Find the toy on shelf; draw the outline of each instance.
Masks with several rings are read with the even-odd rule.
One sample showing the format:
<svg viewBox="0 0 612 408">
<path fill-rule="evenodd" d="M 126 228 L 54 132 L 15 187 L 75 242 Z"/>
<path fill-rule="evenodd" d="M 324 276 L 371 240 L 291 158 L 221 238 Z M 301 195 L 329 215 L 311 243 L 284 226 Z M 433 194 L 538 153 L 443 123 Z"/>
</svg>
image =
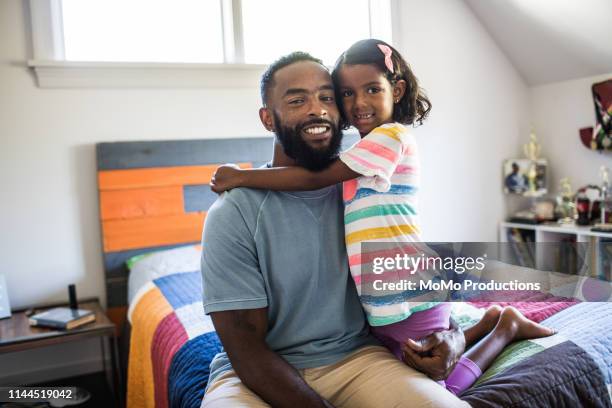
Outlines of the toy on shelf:
<svg viewBox="0 0 612 408">
<path fill-rule="evenodd" d="M 560 180 L 560 187 L 561 191 L 559 196 L 557 196 L 557 205 L 555 211 L 558 219 L 558 223 L 564 225 L 574 225 L 576 213 L 576 206 L 573 199 L 574 197 L 569 177 Z"/>
</svg>

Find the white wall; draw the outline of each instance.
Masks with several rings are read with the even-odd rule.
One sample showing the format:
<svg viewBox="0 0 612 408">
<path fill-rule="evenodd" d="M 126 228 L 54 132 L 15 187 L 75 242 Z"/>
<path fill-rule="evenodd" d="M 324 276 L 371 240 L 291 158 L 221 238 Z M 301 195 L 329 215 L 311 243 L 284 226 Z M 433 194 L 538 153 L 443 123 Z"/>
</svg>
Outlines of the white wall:
<svg viewBox="0 0 612 408">
<path fill-rule="evenodd" d="M 18 307 L 44 301 L 66 299 L 66 284 L 76 283 L 79 296 L 104 296 L 100 232 L 98 217 L 94 143 L 105 141 L 205 138 L 210 137 L 260 136 L 266 133 L 259 123 L 257 83 L 250 89 L 217 90 L 201 89 L 164 90 L 94 89 L 41 89 L 36 86 L 34 77 L 24 64 L 31 58 L 27 1 L 9 0 L 0 2 L 0 108 L 0 182 L 3 198 L 0 203 L 2 273 L 6 274 L 12 307 Z"/>
<path fill-rule="evenodd" d="M 0 3 L 0 107 L 0 134 L 3 140 L 0 155 L 0 180 L 6 200 L 2 200 L 0 249 L 13 307 L 65 298 L 66 285 L 76 281 L 80 296 L 104 296 L 100 235 L 96 194 L 94 144 L 103 141 L 253 136 L 265 134 L 257 118 L 258 99 L 257 83 L 250 89 L 238 90 L 200 89 L 186 90 L 74 89 L 68 90 L 40 89 L 24 63 L 31 57 L 27 1 L 9 0 Z M 494 239 L 496 221 L 502 216 L 502 198 L 499 192 L 499 164 L 516 146 L 517 138 L 527 130 L 527 87 L 463 2 L 429 1 L 401 1 L 402 24 L 400 46 L 433 102 L 432 118 L 417 132 L 422 147 L 424 180 L 423 197 L 424 230 L 430 239 Z"/>
<path fill-rule="evenodd" d="M 257 84 L 245 90 L 220 90 L 40 89 L 24 64 L 31 56 L 27 2 L 23 0 L 2 0 L 0 4 L 0 180 L 3 198 L 0 202 L 0 253 L 2 261 L 0 272 L 6 275 L 12 306 L 17 307 L 66 298 L 66 284 L 76 282 L 79 295 L 105 298 L 96 189 L 94 143 L 105 141 L 257 136 L 265 133 L 257 118 L 258 99 Z M 425 238 L 431 240 L 495 240 L 498 221 L 504 216 L 500 168 L 503 159 L 519 153 L 518 140 L 528 133 L 528 90 L 519 76 L 462 1 L 400 1 L 400 47 L 434 103 L 431 118 L 416 133 L 421 146 L 423 169 L 422 209 Z M 5 373 L 16 369 L 14 359 L 0 363 Z"/>
<path fill-rule="evenodd" d="M 549 190 L 555 193 L 559 192 L 559 180 L 564 177 L 569 177 L 574 190 L 588 184 L 601 184 L 600 167 L 606 165 L 612 172 L 612 153 L 598 153 L 584 147 L 579 138 L 579 128 L 594 127 L 595 121 L 595 114 L 591 90 L 591 84 L 612 78 L 612 71 L 610 74 L 556 83 L 535 87 L 530 90 L 533 123 L 542 145 L 542 156 L 549 160 L 550 176 Z"/>
<path fill-rule="evenodd" d="M 105 301 L 96 183 L 95 143 L 106 141 L 203 138 L 208 137 L 260 136 L 266 133 L 260 125 L 257 112 L 259 97 L 256 83 L 249 89 L 215 90 L 203 89 L 159 90 L 97 89 L 41 89 L 36 86 L 34 76 L 26 67 L 26 61 L 32 58 L 27 0 L 1 0 L 0 5 L 0 221 L 0 271 L 6 278 L 12 308 L 67 299 L 67 284 L 76 283 L 79 297 L 96 296 Z M 51 377 L 64 377 L 98 369 L 99 350 L 88 343 L 57 347 L 52 349 L 0 356 L 0 384 L 21 384 L 27 377 L 32 381 L 43 381 Z"/>
<path fill-rule="evenodd" d="M 401 50 L 430 97 L 433 107 L 430 119 L 416 131 L 421 151 L 423 179 L 421 205 L 425 240 L 472 241 L 495 241 L 498 222 L 505 216 L 504 199 L 501 190 L 501 162 L 519 153 L 519 141 L 527 137 L 529 128 L 529 92 L 523 80 L 468 8 L 463 2 L 436 0 L 430 1 L 408 0 L 399 2 L 401 7 Z"/>
</svg>

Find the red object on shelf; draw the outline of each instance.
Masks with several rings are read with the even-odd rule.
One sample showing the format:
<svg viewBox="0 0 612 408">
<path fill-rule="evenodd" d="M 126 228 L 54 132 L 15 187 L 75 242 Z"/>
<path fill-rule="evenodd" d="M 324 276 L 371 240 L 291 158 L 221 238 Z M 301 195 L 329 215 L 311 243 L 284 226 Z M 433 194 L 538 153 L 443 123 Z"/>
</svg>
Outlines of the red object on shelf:
<svg viewBox="0 0 612 408">
<path fill-rule="evenodd" d="M 590 222 L 589 215 L 590 200 L 586 195 L 585 188 L 579 190 L 576 200 L 576 209 L 578 214 L 577 225 L 589 225 Z"/>
</svg>

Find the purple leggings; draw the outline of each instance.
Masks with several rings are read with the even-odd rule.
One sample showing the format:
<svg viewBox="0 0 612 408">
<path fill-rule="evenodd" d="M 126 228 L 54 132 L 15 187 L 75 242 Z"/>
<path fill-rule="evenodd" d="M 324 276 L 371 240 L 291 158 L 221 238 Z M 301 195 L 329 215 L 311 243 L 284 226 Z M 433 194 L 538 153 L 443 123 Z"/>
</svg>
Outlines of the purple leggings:
<svg viewBox="0 0 612 408">
<path fill-rule="evenodd" d="M 403 321 L 389 325 L 383 326 L 371 326 L 372 332 L 398 359 L 403 360 L 402 357 L 401 345 L 408 339 L 418 340 L 436 331 L 448 330 L 450 318 L 451 303 L 442 303 L 432 308 L 424 311 L 414 313 Z M 439 382 L 455 395 L 459 395 L 468 388 L 482 375 L 482 371 L 476 364 L 466 357 L 461 357 L 454 369 L 446 380 Z"/>
</svg>

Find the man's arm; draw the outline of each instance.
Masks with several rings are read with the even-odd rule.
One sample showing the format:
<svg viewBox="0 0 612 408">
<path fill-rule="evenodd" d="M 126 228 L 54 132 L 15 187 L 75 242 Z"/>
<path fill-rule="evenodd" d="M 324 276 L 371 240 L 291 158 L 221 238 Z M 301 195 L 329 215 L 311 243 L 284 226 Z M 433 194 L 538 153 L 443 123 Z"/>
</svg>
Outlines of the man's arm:
<svg viewBox="0 0 612 408">
<path fill-rule="evenodd" d="M 422 339 L 417 342 L 409 339 L 403 347 L 403 359 L 406 364 L 426 374 L 434 380 L 443 380 L 448 377 L 461 357 L 465 350 L 465 337 L 462 330 L 451 317 L 449 330 L 436 332 Z"/>
<path fill-rule="evenodd" d="M 227 353 L 233 368 L 243 383 L 262 398 L 266 402 L 274 407 L 332 407 L 329 403 L 321 398 L 313 389 L 309 387 L 296 370 L 278 355 L 269 349 L 265 341 L 267 330 L 267 308 L 236 310 L 214 312 L 210 314 L 216 330 Z"/>
</svg>

